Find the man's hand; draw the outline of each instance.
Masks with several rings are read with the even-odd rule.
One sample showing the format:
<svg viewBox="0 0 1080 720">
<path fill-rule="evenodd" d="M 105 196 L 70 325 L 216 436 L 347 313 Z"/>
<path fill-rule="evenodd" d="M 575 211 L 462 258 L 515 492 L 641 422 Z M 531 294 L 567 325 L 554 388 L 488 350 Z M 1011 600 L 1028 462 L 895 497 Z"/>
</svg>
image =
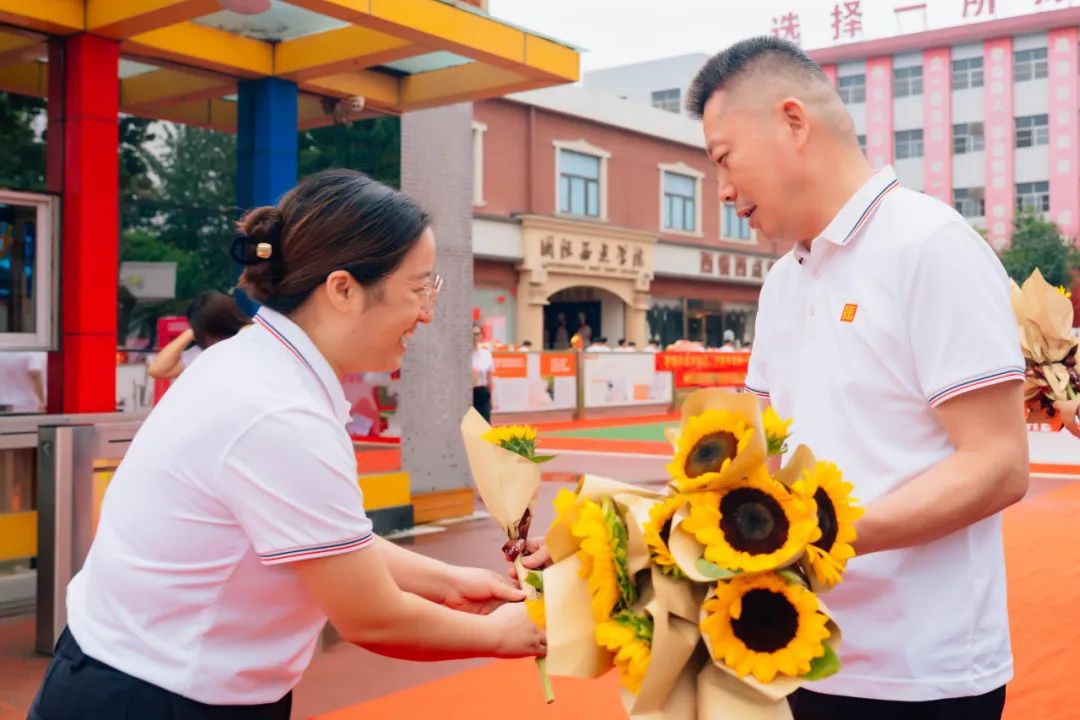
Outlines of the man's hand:
<svg viewBox="0 0 1080 720">
<path fill-rule="evenodd" d="M 551 555 L 547 548 L 543 538 L 533 538 L 526 541 L 525 551 L 521 556 L 522 565 L 529 570 L 541 570 L 551 565 Z M 520 580 L 517 576 L 516 568 L 512 564 L 508 572 L 510 577 L 516 580 Z"/>
<path fill-rule="evenodd" d="M 455 570 L 448 593 L 440 602 L 452 609 L 477 614 L 488 614 L 503 604 L 509 602 L 519 602 L 525 599 L 525 594 L 508 579 L 490 570 L 478 568 L 461 568 Z"/>
</svg>

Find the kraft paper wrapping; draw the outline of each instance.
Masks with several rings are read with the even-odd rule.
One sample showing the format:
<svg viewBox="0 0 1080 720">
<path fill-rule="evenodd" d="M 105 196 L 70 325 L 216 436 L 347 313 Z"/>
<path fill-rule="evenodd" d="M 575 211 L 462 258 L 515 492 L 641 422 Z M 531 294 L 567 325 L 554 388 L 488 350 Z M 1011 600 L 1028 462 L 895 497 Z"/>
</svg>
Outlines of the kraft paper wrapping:
<svg viewBox="0 0 1080 720">
<path fill-rule="evenodd" d="M 1011 287 L 1011 302 L 1017 323 L 1021 348 L 1029 367 L 1024 386 L 1025 400 L 1036 401 L 1043 395 L 1051 401 L 1068 400 L 1080 391 L 1063 362 L 1069 356 L 1076 357 L 1079 340 L 1072 336 L 1073 310 L 1072 303 L 1045 280 L 1037 268 L 1020 288 L 1014 281 Z M 1042 374 L 1041 378 L 1032 372 L 1032 366 L 1038 367 Z M 1037 403 L 1032 403 L 1034 412 L 1038 414 L 1042 410 Z M 1037 419 L 1029 417 L 1029 422 Z"/>
<path fill-rule="evenodd" d="M 790 488 L 801 477 L 803 472 L 814 468 L 817 461 L 811 450 L 806 446 L 801 444 L 788 456 L 788 462 L 774 475 L 775 479 Z"/>
<path fill-rule="evenodd" d="M 710 663 L 706 663 L 697 678 L 697 720 L 788 720 L 792 720 L 793 715 L 785 698 L 772 699 L 765 697 L 737 678 Z"/>
<path fill-rule="evenodd" d="M 631 718 L 654 716 L 663 717 L 654 714 L 663 711 L 682 672 L 689 662 L 700 642 L 700 634 L 696 623 L 683 620 L 670 614 L 658 597 L 654 596 L 644 608 L 653 619 L 653 635 L 649 666 L 640 691 L 636 696 L 624 689 L 622 693 L 623 702 Z"/>
<path fill-rule="evenodd" d="M 493 518 L 507 533 L 509 538 L 518 537 L 518 524 L 525 512 L 533 503 L 541 481 L 540 466 L 481 437 L 492 427 L 471 407 L 462 420 L 461 430 L 474 483 L 486 508 Z"/>
<path fill-rule="evenodd" d="M 726 410 L 743 416 L 754 428 L 754 432 L 747 447 L 734 458 L 731 463 L 713 485 L 721 485 L 729 479 L 748 476 L 752 470 L 764 463 L 767 457 L 767 440 L 762 425 L 760 407 L 756 397 L 750 394 L 736 393 L 715 388 L 707 388 L 696 391 L 688 396 L 682 405 L 681 420 L 678 433 L 668 433 L 668 439 L 677 447 L 678 441 L 692 417 L 699 415 L 708 410 Z"/>
<path fill-rule="evenodd" d="M 692 623 L 696 623 L 700 613 L 700 608 L 708 589 L 708 585 L 673 578 L 663 573 L 659 568 L 654 566 L 651 570 L 651 580 L 656 596 L 666 610 L 672 615 Z"/>
<path fill-rule="evenodd" d="M 625 507 L 636 504 L 637 498 L 654 499 L 660 497 L 659 493 L 649 489 L 593 475 L 584 475 L 579 485 L 578 502 L 587 499 L 598 502 L 605 497 L 609 497 L 621 507 L 624 519 L 626 515 Z M 553 523 L 545 537 L 545 541 L 553 562 L 559 562 L 577 551 L 580 541 L 572 535 L 570 529 L 576 514 L 573 511 Z M 640 535 L 635 539 L 632 530 L 628 529 L 629 537 L 628 553 L 635 556 L 640 565 L 642 552 L 646 560 L 648 556 L 643 539 Z M 629 568 L 632 573 L 639 569 L 630 564 Z"/>
<path fill-rule="evenodd" d="M 722 672 L 728 675 L 739 684 L 751 689 L 764 698 L 771 701 L 781 701 L 796 690 L 808 682 L 812 682 L 799 677 L 793 677 L 778 673 L 770 683 L 761 683 L 751 673 L 740 679 L 732 668 L 727 666 L 722 659 L 713 659 L 712 664 Z M 837 652 L 841 641 L 841 633 L 824 603 L 819 599 L 819 610 L 829 618 L 827 628 L 830 632 L 830 637 L 824 642 Z M 711 658 L 713 654 L 709 637 L 703 633 L 702 638 Z M 702 608 L 700 612 L 700 619 L 704 620 L 708 613 Z M 714 593 L 710 592 L 706 599 L 712 597 Z M 740 715 L 732 715 L 731 717 L 743 717 Z M 716 717 L 726 717 L 720 714 Z"/>
<path fill-rule="evenodd" d="M 658 710 L 630 712 L 629 716 L 630 720 L 705 720 L 698 712 L 696 680 L 703 663 L 702 659 L 695 654 L 683 668 L 677 678 L 671 691 L 662 706 Z M 624 689 L 623 694 L 625 707 L 627 693 Z"/>
<path fill-rule="evenodd" d="M 694 535 L 681 529 L 681 524 L 689 515 L 689 506 L 685 505 L 676 512 L 672 522 L 668 546 L 670 551 L 678 566 L 690 580 L 700 583 L 716 583 L 716 578 L 703 574 L 697 567 L 697 560 L 703 556 L 705 546 L 698 542 Z"/>
<path fill-rule="evenodd" d="M 592 615 L 591 599 L 586 580 L 579 576 L 580 561 L 575 557 L 571 556 L 552 565 L 543 571 L 547 642 L 546 666 L 548 674 L 589 678 L 598 677 L 613 667 L 613 655 L 597 645 L 595 638 L 595 622 Z"/>
</svg>

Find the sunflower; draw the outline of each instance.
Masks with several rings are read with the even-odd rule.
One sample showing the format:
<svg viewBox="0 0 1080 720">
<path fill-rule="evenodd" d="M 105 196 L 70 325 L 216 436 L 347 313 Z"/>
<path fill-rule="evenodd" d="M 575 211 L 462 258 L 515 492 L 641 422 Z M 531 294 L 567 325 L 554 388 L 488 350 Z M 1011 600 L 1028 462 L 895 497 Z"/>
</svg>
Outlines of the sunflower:
<svg viewBox="0 0 1080 720">
<path fill-rule="evenodd" d="M 786 441 L 790 435 L 789 427 L 793 419 L 782 420 L 774 408 L 770 405 L 762 414 L 762 423 L 767 441 L 768 455 L 779 455 L 786 452 Z"/>
<path fill-rule="evenodd" d="M 536 454 L 536 446 L 537 432 L 534 427 L 527 425 L 512 425 L 508 426 L 494 427 L 482 435 L 482 439 L 527 458 L 533 458 Z"/>
<path fill-rule="evenodd" d="M 690 418 L 679 438 L 674 459 L 667 467 L 675 485 L 681 492 L 690 492 L 716 485 L 721 482 L 733 459 L 749 445 L 755 429 L 748 418 L 727 410 L 707 410 L 699 415 Z"/>
<path fill-rule="evenodd" d="M 580 504 L 578 516 L 571 525 L 571 533 L 582 541 L 576 554 L 581 564 L 579 573 L 582 578 L 587 578 L 594 620 L 600 622 L 608 619 L 620 601 L 627 607 L 636 600 L 636 587 L 627 570 L 627 530 L 617 513 L 610 498 L 603 498 L 600 503 L 587 499 Z"/>
<path fill-rule="evenodd" d="M 814 498 L 793 493 L 769 475 L 765 467 L 760 467 L 749 476 L 716 491 L 697 493 L 690 496 L 690 514 L 679 527 L 694 536 L 705 548 L 704 559 L 730 571 L 752 573 L 768 571 L 785 566 L 798 557 L 809 543 L 819 538 Z"/>
<path fill-rule="evenodd" d="M 739 577 L 717 584 L 714 597 L 705 601 L 702 608 L 707 614 L 699 625 L 709 641 L 713 658 L 723 662 L 741 678 L 751 673 L 761 683 L 770 683 L 779 672 L 795 678 L 810 673 L 812 660 L 826 654 L 824 642 L 830 635 L 827 617 L 819 611 L 819 603 L 815 595 L 799 583 L 788 584 L 773 573 L 749 577 Z"/>
<path fill-rule="evenodd" d="M 814 540 L 807 549 L 806 558 L 818 581 L 826 587 L 831 587 L 842 581 L 842 574 L 847 562 L 855 553 L 851 544 L 856 538 L 855 522 L 863 515 L 863 509 L 855 504 L 859 501 L 849 495 L 854 486 L 842 480 L 842 474 L 835 464 L 827 461 L 819 461 L 811 469 L 803 471 L 803 476 L 793 485 L 792 491 L 804 497 L 812 497 L 815 502 L 820 537 Z"/>
<path fill-rule="evenodd" d="M 673 516 L 686 501 L 686 496 L 676 495 L 655 504 L 649 510 L 649 520 L 644 527 L 644 540 L 649 549 L 652 560 L 659 568 L 661 572 L 678 579 L 685 577 L 672 555 L 667 543 L 667 538 L 670 533 Z"/>
<path fill-rule="evenodd" d="M 1072 299 L 1072 293 L 1067 289 L 1063 286 L 1057 286 L 1055 289 L 1063 296 L 1067 299 Z"/>
<path fill-rule="evenodd" d="M 621 685 L 636 695 L 640 690 L 650 662 L 653 622 L 647 615 L 639 615 L 626 611 L 622 611 L 609 620 L 599 623 L 595 630 L 595 638 L 598 645 L 615 654 L 614 662 L 619 672 Z"/>
<path fill-rule="evenodd" d="M 536 626 L 542 630 L 546 628 L 546 612 L 545 603 L 543 597 L 538 597 L 525 600 L 525 605 L 529 618 Z"/>
</svg>

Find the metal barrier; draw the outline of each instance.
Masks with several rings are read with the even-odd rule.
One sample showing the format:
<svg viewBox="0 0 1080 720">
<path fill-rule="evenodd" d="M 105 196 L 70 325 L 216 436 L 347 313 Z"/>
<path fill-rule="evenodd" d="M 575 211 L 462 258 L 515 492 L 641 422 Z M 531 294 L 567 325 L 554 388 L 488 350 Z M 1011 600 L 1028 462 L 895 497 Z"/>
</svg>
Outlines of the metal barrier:
<svg viewBox="0 0 1080 720">
<path fill-rule="evenodd" d="M 37 448 L 36 493 L 37 497 L 36 648 L 41 653 L 51 653 L 56 640 L 66 624 L 66 587 L 82 566 L 92 541 L 101 500 L 111 472 L 119 463 L 145 418 L 145 413 L 113 413 L 109 414 L 0 417 L 0 449 Z"/>
</svg>

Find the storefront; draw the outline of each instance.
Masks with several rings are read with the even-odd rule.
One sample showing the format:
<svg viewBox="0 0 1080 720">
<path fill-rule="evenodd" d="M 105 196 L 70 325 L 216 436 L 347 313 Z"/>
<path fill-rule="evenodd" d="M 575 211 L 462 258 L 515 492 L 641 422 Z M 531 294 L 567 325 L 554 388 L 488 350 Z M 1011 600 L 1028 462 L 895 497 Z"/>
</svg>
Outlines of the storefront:
<svg viewBox="0 0 1080 720">
<path fill-rule="evenodd" d="M 699 342 L 708 347 L 720 347 L 725 331 L 732 330 L 737 347 L 747 347 L 753 342 L 758 296 L 765 276 L 774 261 L 772 257 L 736 251 L 715 251 L 693 246 L 662 244 L 657 248 L 655 269 L 657 274 L 650 286 L 651 299 L 647 317 L 650 338 L 658 340 L 663 347 L 681 339 Z"/>
<path fill-rule="evenodd" d="M 539 216 L 522 216 L 521 221 L 522 260 L 520 264 L 517 291 L 517 322 L 519 338 L 543 339 L 546 347 L 561 348 L 564 336 L 582 331 L 593 339 L 605 337 L 612 341 L 623 337 L 642 346 L 647 342 L 646 321 L 656 236 L 652 233 L 586 222 Z"/>
<path fill-rule="evenodd" d="M 725 330 L 731 330 L 739 347 L 749 346 L 753 340 L 758 294 L 774 257 L 735 250 L 714 250 L 695 245 L 658 242 L 654 233 L 554 217 L 524 216 L 514 221 L 477 218 L 473 222 L 474 270 L 473 318 L 491 342 L 515 346 L 529 339 L 534 349 L 564 350 L 575 333 L 581 333 L 587 340 L 605 337 L 611 347 L 622 337 L 642 347 L 653 338 L 665 346 L 682 339 L 700 342 L 711 348 L 721 346 Z"/>
</svg>

